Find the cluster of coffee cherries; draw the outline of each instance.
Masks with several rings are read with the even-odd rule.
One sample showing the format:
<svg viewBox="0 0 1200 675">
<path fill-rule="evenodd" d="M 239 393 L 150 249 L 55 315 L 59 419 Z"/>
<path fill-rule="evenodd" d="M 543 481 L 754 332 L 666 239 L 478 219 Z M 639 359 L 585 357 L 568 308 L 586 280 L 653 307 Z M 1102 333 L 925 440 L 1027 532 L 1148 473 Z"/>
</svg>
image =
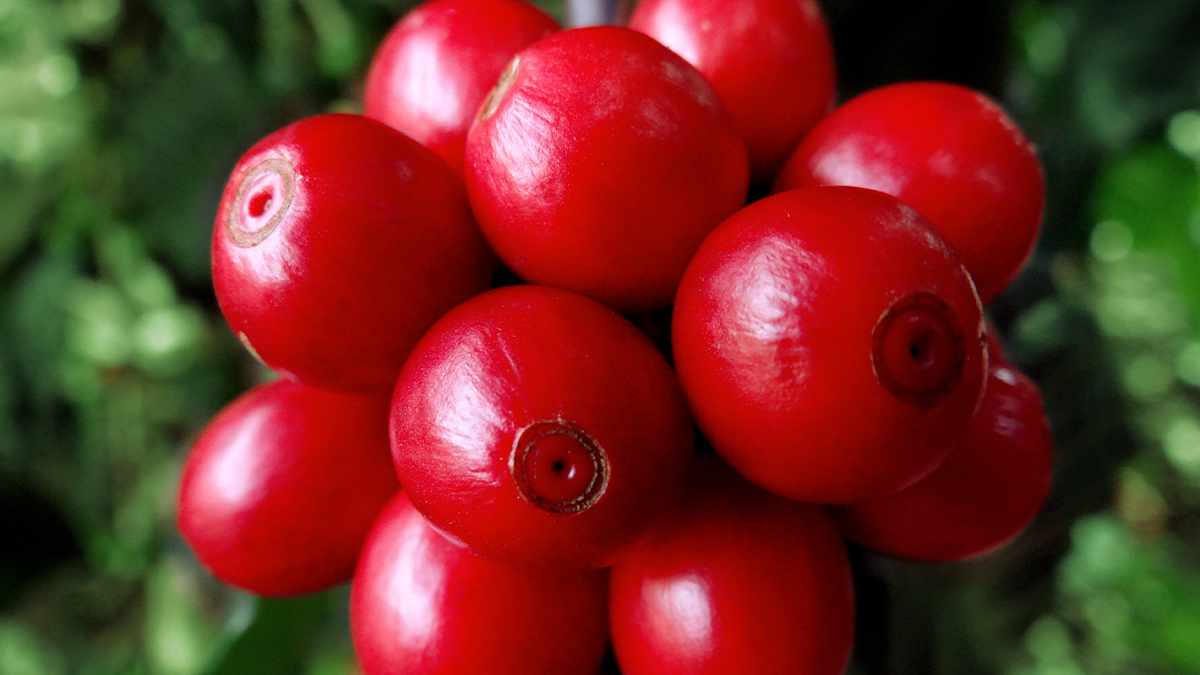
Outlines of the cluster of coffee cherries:
<svg viewBox="0 0 1200 675">
<path fill-rule="evenodd" d="M 836 674 L 845 670 L 854 636 L 854 596 L 845 538 L 891 556 L 930 561 L 966 559 L 1004 546 L 1033 519 L 1050 487 L 1052 449 L 1038 391 L 1004 356 L 981 311 L 1023 267 L 1036 241 L 1043 207 L 1043 180 L 1034 148 L 988 97 L 960 86 L 929 82 L 895 83 L 834 106 L 835 68 L 829 33 L 816 0 L 642 0 L 626 27 L 562 28 L 522 0 L 432 0 L 407 14 L 382 42 L 366 80 L 363 115 L 321 115 L 293 123 L 255 144 L 234 168 L 216 216 L 211 255 L 216 294 L 227 322 L 248 350 L 283 377 L 247 392 L 218 415 L 195 443 L 180 482 L 178 524 L 202 564 L 226 583 L 269 597 L 314 592 L 350 580 L 354 648 L 365 674 L 595 675 L 610 648 L 624 675 L 677 673 Z"/>
</svg>

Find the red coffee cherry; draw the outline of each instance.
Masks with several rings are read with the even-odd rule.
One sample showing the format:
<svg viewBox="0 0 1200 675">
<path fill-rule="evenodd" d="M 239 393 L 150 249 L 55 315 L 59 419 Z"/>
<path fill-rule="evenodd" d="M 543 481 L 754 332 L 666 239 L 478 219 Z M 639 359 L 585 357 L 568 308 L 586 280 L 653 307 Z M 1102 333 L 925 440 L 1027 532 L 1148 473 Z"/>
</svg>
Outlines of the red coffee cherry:
<svg viewBox="0 0 1200 675">
<path fill-rule="evenodd" d="M 178 495 L 178 528 L 202 564 L 222 581 L 260 595 L 277 596 L 315 592 L 345 582 L 352 576 L 360 548 L 377 514 L 399 488 L 389 454 L 387 432 L 388 397 L 360 396 L 320 391 L 283 379 L 251 389 L 220 412 L 198 438 L 186 462 Z"/>
<path fill-rule="evenodd" d="M 838 507 L 835 512 L 841 530 L 848 537 L 888 555 L 926 561 L 958 560 L 982 555 L 1003 546 L 1017 536 L 1038 513 L 1051 487 L 1053 444 L 1036 385 L 1014 367 L 1002 361 L 991 365 L 982 405 L 961 442 L 935 472 L 914 485 L 890 497 Z"/>
<path fill-rule="evenodd" d="M 351 629 L 356 654 L 364 675 L 596 675 L 607 645 L 606 606 L 606 574 L 588 569 L 570 574 L 525 571 L 486 561 L 449 540 L 428 524 L 402 492 L 382 512 L 366 543 L 352 585 L 350 607 Z"/>
<path fill-rule="evenodd" d="M 844 187 L 795 190 L 764 199 L 739 211 L 710 235 L 690 265 L 679 291 L 673 318 L 673 348 L 680 381 L 701 429 L 722 457 L 753 482 L 785 497 L 819 503 L 842 503 L 882 497 L 906 487 L 933 470 L 961 437 L 981 398 L 986 367 L 981 309 L 968 277 L 955 255 L 923 217 L 894 198 L 875 191 Z"/>
<path fill-rule="evenodd" d="M 641 0 L 631 16 L 629 26 L 658 40 L 691 63 L 708 79 L 732 117 L 745 142 L 753 178 L 757 181 L 770 181 L 802 138 L 833 106 L 836 90 L 836 67 L 831 37 L 819 5 L 815 0 L 740 0 L 734 4 L 725 0 Z"/>
<path fill-rule="evenodd" d="M 391 442 L 396 469 L 413 503 L 436 525 L 487 558 L 529 565 L 605 565 L 644 536 L 654 517 L 679 496 L 694 447 L 691 419 L 674 375 L 660 353 L 632 324 L 598 303 L 569 292 L 541 287 L 519 286 L 492 290 L 457 308 L 435 325 L 414 351 L 398 380 L 391 413 Z"/>
<path fill-rule="evenodd" d="M 472 218 L 460 180 L 432 152 L 380 122 L 354 115 L 322 115 L 297 122 L 261 140 L 240 159 L 226 187 L 214 228 L 212 251 L 214 287 L 222 310 L 234 333 L 268 366 L 318 388 L 355 391 L 390 390 L 406 356 L 426 329 L 450 308 L 489 287 L 492 257 Z"/>
<path fill-rule="evenodd" d="M 523 48 L 560 29 L 556 21 L 534 6 L 520 0 L 432 0 L 410 11 L 385 37 L 371 63 L 364 90 L 364 114 L 392 126 L 433 150 L 461 176 L 462 172 L 466 134 L 484 100 L 511 59 Z"/>
<path fill-rule="evenodd" d="M 466 180 L 472 206 L 484 233 L 503 261 L 526 281 L 576 291 L 627 314 L 669 305 L 688 261 L 707 233 L 745 202 L 749 175 L 743 143 L 708 82 L 691 65 L 647 36 L 625 28 L 602 26 L 561 31 L 529 47 L 510 64 L 467 137 Z"/>
<path fill-rule="evenodd" d="M 989 303 L 1012 281 L 1030 256 L 1037 239 L 1044 207 L 1044 186 L 1041 168 L 1034 148 L 1015 123 L 987 95 L 956 85 L 934 82 L 913 82 L 887 86 L 861 95 L 843 104 L 815 127 L 789 159 L 776 180 L 775 191 L 814 185 L 849 185 L 877 189 L 894 195 L 926 216 L 953 247 L 972 276 L 982 302 Z"/>
<path fill-rule="evenodd" d="M 704 462 L 684 505 L 646 543 L 613 567 L 611 579 L 611 620 L 614 649 L 624 675 L 716 675 L 729 673 L 839 675 L 846 669 L 854 634 L 854 588 L 843 542 L 826 513 L 817 506 L 784 500 L 752 485 L 714 458 Z"/>
</svg>

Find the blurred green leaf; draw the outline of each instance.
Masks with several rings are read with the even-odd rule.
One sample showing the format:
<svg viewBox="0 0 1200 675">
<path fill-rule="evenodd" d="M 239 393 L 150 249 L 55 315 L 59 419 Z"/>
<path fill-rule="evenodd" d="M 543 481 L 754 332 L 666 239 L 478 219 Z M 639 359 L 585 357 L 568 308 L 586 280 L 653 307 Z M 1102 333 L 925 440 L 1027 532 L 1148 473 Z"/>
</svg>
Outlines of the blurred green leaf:
<svg viewBox="0 0 1200 675">
<path fill-rule="evenodd" d="M 216 642 L 218 631 L 209 624 L 198 610 L 194 591 L 189 592 L 189 579 L 185 567 L 167 557 L 148 574 L 146 585 L 146 653 L 151 672 L 157 675 L 194 675 L 202 669 Z"/>
<path fill-rule="evenodd" d="M 1095 187 L 1094 211 L 1098 221 L 1126 227 L 1132 237 L 1131 248 L 1158 255 L 1170 265 L 1169 274 L 1181 293 L 1188 301 L 1191 317 L 1200 317 L 1200 241 L 1189 226 L 1200 205 L 1200 175 L 1194 162 L 1164 143 L 1154 143 L 1139 148 L 1115 160 L 1101 174 Z"/>
<path fill-rule="evenodd" d="M 315 594 L 294 599 L 258 599 L 254 602 L 253 619 L 235 636 L 221 655 L 204 671 L 205 675 L 282 675 L 297 672 L 307 656 L 310 641 L 318 629 L 320 622 L 330 616 L 329 597 L 325 594 Z"/>
</svg>

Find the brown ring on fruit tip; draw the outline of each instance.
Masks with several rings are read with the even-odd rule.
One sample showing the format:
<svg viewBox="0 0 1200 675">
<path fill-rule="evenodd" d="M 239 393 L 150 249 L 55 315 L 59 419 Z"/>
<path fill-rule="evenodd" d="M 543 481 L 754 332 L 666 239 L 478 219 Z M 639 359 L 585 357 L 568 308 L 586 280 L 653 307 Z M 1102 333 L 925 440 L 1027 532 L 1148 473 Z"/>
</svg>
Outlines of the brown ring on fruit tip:
<svg viewBox="0 0 1200 675">
<path fill-rule="evenodd" d="M 477 117 L 477 121 L 483 121 L 492 115 L 499 106 L 504 97 L 515 81 L 520 63 L 520 56 L 518 55 L 511 60 L 493 88 L 488 93 Z"/>
<path fill-rule="evenodd" d="M 535 506 L 553 513 L 568 514 L 580 512 L 594 505 L 606 490 L 609 479 L 609 463 L 604 449 L 580 427 L 566 420 L 556 419 L 531 423 L 518 432 L 509 459 L 509 468 L 522 499 Z M 546 477 L 547 462 L 553 475 Z M 545 494 L 549 492 L 560 492 L 560 494 Z M 574 480 L 578 476 L 583 480 Z"/>
<path fill-rule="evenodd" d="M 899 400 L 923 409 L 935 407 L 947 398 L 960 381 L 966 357 L 966 341 L 958 316 L 948 304 L 934 294 L 919 292 L 898 299 L 881 315 L 872 333 L 872 368 L 880 384 Z"/>
<path fill-rule="evenodd" d="M 269 236 L 289 210 L 295 194 L 295 179 L 293 167 L 287 159 L 278 156 L 265 159 L 257 163 L 244 173 L 226 219 L 226 230 L 235 243 L 244 248 L 256 246 Z"/>
</svg>

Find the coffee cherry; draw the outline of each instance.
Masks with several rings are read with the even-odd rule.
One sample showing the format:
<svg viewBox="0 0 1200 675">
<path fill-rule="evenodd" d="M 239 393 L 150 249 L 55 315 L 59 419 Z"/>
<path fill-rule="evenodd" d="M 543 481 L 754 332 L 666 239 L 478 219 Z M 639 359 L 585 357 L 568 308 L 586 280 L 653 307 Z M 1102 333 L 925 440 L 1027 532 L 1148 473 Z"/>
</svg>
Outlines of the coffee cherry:
<svg viewBox="0 0 1200 675">
<path fill-rule="evenodd" d="M 711 87 L 691 65 L 647 36 L 625 28 L 603 26 L 562 31 L 529 47 L 511 63 L 468 135 L 465 176 L 472 206 L 486 237 L 504 262 L 526 281 L 580 292 L 626 314 L 669 305 L 688 261 L 706 234 L 745 202 L 748 184 L 747 162 L 742 141 Z"/>
<path fill-rule="evenodd" d="M 835 511 L 840 528 L 846 536 L 890 556 L 927 561 L 957 560 L 978 556 L 997 549 L 1009 542 L 1033 520 L 1050 490 L 1052 473 L 1052 440 L 1036 385 L 1011 365 L 1002 361 L 992 364 L 982 405 L 961 442 L 935 472 L 912 486 L 890 497 L 838 507 Z"/>
<path fill-rule="evenodd" d="M 184 468 L 178 498 L 178 528 L 202 564 L 222 581 L 260 595 L 281 596 L 320 591 L 351 578 L 360 548 L 377 514 L 399 488 L 389 457 L 387 431 L 388 397 L 361 396 L 324 392 L 283 379 L 251 389 L 219 413 L 198 438 Z"/>
<path fill-rule="evenodd" d="M 713 86 L 746 143 L 752 176 L 757 181 L 770 181 L 803 137 L 832 107 L 836 91 L 836 71 L 832 41 L 819 4 L 814 0 L 740 0 L 734 3 L 723 0 L 641 0 L 631 16 L 629 26 L 658 40 L 695 66 Z"/>
<path fill-rule="evenodd" d="M 614 648 L 624 675 L 716 675 L 729 673 L 839 675 L 845 670 L 853 639 L 854 588 L 843 542 L 826 513 L 816 506 L 781 499 L 752 485 L 711 456 L 696 476 L 686 501 L 648 542 L 613 567 L 611 581 L 611 619 Z"/>
<path fill-rule="evenodd" d="M 534 6 L 520 0 L 432 0 L 413 9 L 388 33 L 372 60 L 364 89 L 364 111 L 367 116 L 386 123 L 433 150 L 461 176 L 462 172 L 466 134 L 483 101 L 512 57 L 530 44 L 560 29 L 556 21 Z"/>
<path fill-rule="evenodd" d="M 481 559 L 432 528 L 402 492 L 382 512 L 365 545 L 351 590 L 350 613 L 353 642 L 363 675 L 596 675 L 607 644 L 606 607 L 606 574 L 591 569 L 570 574 L 522 571 Z"/>
<path fill-rule="evenodd" d="M 900 490 L 932 471 L 961 437 L 982 396 L 986 365 L 981 308 L 965 271 L 951 249 L 923 217 L 893 197 L 875 191 L 844 187 L 799 189 L 766 198 L 739 211 L 709 236 L 689 267 L 679 291 L 673 318 L 672 341 L 680 381 L 701 429 L 722 457 L 754 483 L 792 499 L 822 503 L 842 503 L 882 497 Z"/>
<path fill-rule="evenodd" d="M 883 87 L 851 99 L 817 125 L 788 160 L 776 181 L 775 191 L 814 185 L 851 185 L 884 191 L 904 201 L 927 217 L 953 247 L 972 276 L 982 302 L 989 303 L 1010 283 L 1031 255 L 1039 231 L 1044 205 L 1044 188 L 1041 168 L 1034 148 L 1015 123 L 987 95 L 956 85 L 933 82 L 910 82 Z"/>
<path fill-rule="evenodd" d="M 543 287 L 519 286 L 492 290 L 458 307 L 435 325 L 414 351 L 398 380 L 391 413 L 391 441 L 396 470 L 414 504 L 436 525 L 487 558 L 526 565 L 604 566 L 643 537 L 655 516 L 679 495 L 694 446 L 691 419 L 673 373 L 650 341 L 625 319 L 594 301 L 572 293 Z"/>
<path fill-rule="evenodd" d="M 213 281 L 220 307 L 238 338 L 268 366 L 318 388 L 355 391 L 390 390 L 408 352 L 430 325 L 455 305 L 488 288 L 492 257 L 475 225 L 460 182 L 434 153 L 380 122 L 354 115 L 324 115 L 299 121 L 261 140 L 242 157 L 228 182 L 216 220 L 212 244 Z"/>
</svg>

